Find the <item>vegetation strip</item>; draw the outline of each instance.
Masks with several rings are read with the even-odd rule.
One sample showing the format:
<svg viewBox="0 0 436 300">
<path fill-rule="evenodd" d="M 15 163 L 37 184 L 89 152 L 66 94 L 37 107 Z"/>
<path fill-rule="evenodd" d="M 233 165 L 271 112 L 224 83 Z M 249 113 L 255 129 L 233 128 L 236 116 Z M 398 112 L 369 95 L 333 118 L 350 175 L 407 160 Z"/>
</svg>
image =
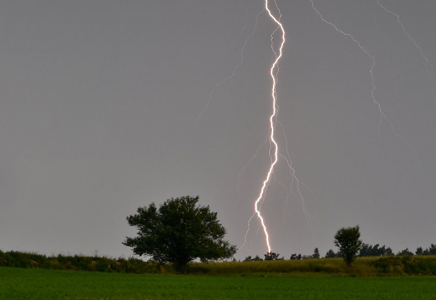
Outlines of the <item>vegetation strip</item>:
<svg viewBox="0 0 436 300">
<path fill-rule="evenodd" d="M 436 256 L 386 256 L 382 257 L 375 257 L 357 258 L 350 268 L 339 258 L 308 259 L 302 260 L 285 260 L 238 262 L 194 263 L 189 263 L 182 273 L 201 275 L 236 275 L 259 274 L 276 274 L 315 273 L 329 274 L 336 276 L 380 277 L 393 276 L 414 275 L 429 276 L 436 275 Z M 49 257 L 39 254 L 18 252 L 14 251 L 6 252 L 0 251 L 0 266 L 7 267 L 53 269 L 58 270 L 93 271 L 113 273 L 160 274 L 177 274 L 176 270 L 172 264 L 160 264 L 153 262 L 146 262 L 135 258 L 123 259 L 125 258 L 114 259 L 96 256 L 64 256 L 60 255 Z"/>
</svg>

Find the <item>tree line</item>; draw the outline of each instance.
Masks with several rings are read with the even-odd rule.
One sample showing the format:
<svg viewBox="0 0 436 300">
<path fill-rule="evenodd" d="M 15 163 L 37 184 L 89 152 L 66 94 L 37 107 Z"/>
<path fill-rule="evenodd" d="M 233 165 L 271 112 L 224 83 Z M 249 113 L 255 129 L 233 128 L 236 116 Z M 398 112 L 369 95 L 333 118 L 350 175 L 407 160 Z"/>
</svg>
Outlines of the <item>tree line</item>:
<svg viewBox="0 0 436 300">
<path fill-rule="evenodd" d="M 362 243 L 359 250 L 354 257 L 371 257 L 394 256 L 411 256 L 418 255 L 416 256 L 436 255 L 436 244 L 431 244 L 429 248 L 423 249 L 422 247 L 418 247 L 414 253 L 408 250 L 408 248 L 400 251 L 395 254 L 390 247 L 382 246 L 378 244 L 373 245 Z M 319 259 L 320 258 L 343 258 L 344 254 L 339 250 L 335 252 L 332 249 L 328 250 L 324 257 L 320 256 L 319 248 L 315 248 L 313 254 L 309 255 L 304 255 L 295 253 L 290 256 L 289 260 Z M 265 259 L 260 258 L 257 254 L 253 259 L 252 256 L 248 256 L 242 261 L 245 262 L 253 261 L 274 260 L 286 260 L 283 256 L 280 259 L 279 254 L 273 253 L 273 255 L 264 254 Z"/>
<path fill-rule="evenodd" d="M 51 257 L 33 253 L 23 253 L 14 251 L 4 252 L 0 251 L 0 266 L 82 270 L 112 272 L 138 273 L 149 272 L 160 272 L 163 264 L 171 263 L 170 267 L 177 271 L 186 269 L 188 263 L 198 260 L 203 262 L 234 259 L 234 255 L 237 251 L 236 247 L 223 239 L 226 231 L 217 218 L 217 213 L 211 212 L 209 206 L 202 206 L 198 204 L 199 197 L 171 198 L 157 208 L 154 202 L 147 207 L 139 207 L 136 214 L 127 217 L 128 223 L 138 229 L 136 237 L 127 237 L 123 244 L 133 248 L 134 254 L 151 258 L 146 263 L 143 259 L 129 258 L 110 259 L 105 257 L 67 256 L 60 255 Z M 358 225 L 354 227 L 340 228 L 334 237 L 334 244 L 339 248 L 337 252 L 330 249 L 326 254 L 325 258 L 341 257 L 349 267 L 356 257 L 379 256 L 394 256 L 392 249 L 385 246 L 364 244 L 360 239 L 360 229 Z M 399 256 L 426 255 L 436 255 L 436 244 L 431 244 L 429 248 L 418 247 L 414 253 L 406 248 L 395 255 Z M 253 257 L 249 256 L 245 258 L 243 262 L 254 261 L 264 261 L 285 260 L 285 257 L 273 252 L 268 252 L 261 257 L 257 255 Z M 321 258 L 319 249 L 315 248 L 312 255 L 303 255 L 295 253 L 290 256 L 289 260 L 314 259 Z"/>
<path fill-rule="evenodd" d="M 133 248 L 133 253 L 140 256 L 149 256 L 154 261 L 160 264 L 171 263 L 177 268 L 183 268 L 190 262 L 197 260 L 204 262 L 231 259 L 237 251 L 237 247 L 224 240 L 226 231 L 217 218 L 217 213 L 210 211 L 209 206 L 198 205 L 199 197 L 184 197 L 167 199 L 158 209 L 153 202 L 148 206 L 137 208 L 137 214 L 127 217 L 128 224 L 138 229 L 138 237 L 127 237 L 123 244 Z M 332 258 L 341 257 L 349 267 L 357 257 L 382 256 L 390 256 L 395 255 L 390 247 L 366 244 L 360 239 L 360 229 L 358 225 L 353 227 L 342 228 L 338 230 L 334 237 L 334 245 L 339 248 L 336 252 L 331 249 L 326 252 L 325 258 Z M 422 255 L 436 255 L 436 245 L 432 244 L 429 248 L 418 247 L 414 254 L 406 248 L 396 254 L 399 256 Z M 285 260 L 284 256 L 270 251 L 259 258 L 258 254 L 254 257 L 248 256 L 243 261 L 258 261 Z M 321 258 L 319 249 L 315 247 L 313 255 L 303 255 L 295 253 L 290 256 L 289 260 L 314 259 Z"/>
</svg>

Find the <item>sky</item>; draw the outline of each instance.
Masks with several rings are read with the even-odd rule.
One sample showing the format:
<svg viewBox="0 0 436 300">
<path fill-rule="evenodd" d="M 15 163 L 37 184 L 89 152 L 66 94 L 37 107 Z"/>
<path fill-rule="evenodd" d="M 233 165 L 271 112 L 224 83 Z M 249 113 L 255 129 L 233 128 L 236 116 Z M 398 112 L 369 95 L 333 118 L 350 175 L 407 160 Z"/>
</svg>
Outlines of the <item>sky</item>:
<svg viewBox="0 0 436 300">
<path fill-rule="evenodd" d="M 121 243 L 127 237 L 136 235 L 125 219 L 140 207 L 187 195 L 200 197 L 200 204 L 210 206 L 227 230 L 226 239 L 239 248 L 236 259 L 267 253 L 265 238 L 257 217 L 253 218 L 254 204 L 270 165 L 269 118 L 272 112 L 270 67 L 276 57 L 271 48 L 271 35 L 277 26 L 268 15 L 261 0 L 95 1 L 3 1 L 0 5 L 0 216 L 0 249 L 37 252 L 44 254 L 93 254 L 130 257 L 133 251 Z M 362 242 L 389 246 L 396 252 L 436 243 L 436 60 L 436 2 L 432 0 L 312 0 L 291 1 L 277 0 L 286 37 L 278 74 L 276 136 L 280 154 L 292 161 L 292 171 L 282 156 L 277 163 L 261 207 L 273 251 L 288 258 L 293 253 L 311 254 L 317 246 L 322 256 L 330 249 L 334 249 L 333 236 L 339 228 L 360 225 Z M 274 35 L 273 46 L 277 52 L 281 37 L 279 29 Z M 278 18 L 278 12 L 271 1 L 271 10 Z"/>
</svg>

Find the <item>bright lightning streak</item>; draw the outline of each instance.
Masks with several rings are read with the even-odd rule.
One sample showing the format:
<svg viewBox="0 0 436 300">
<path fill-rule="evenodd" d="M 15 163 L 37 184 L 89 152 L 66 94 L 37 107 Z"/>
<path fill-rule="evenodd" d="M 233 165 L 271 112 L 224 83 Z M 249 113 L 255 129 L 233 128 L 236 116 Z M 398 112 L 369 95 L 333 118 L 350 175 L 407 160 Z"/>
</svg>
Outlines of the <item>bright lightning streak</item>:
<svg viewBox="0 0 436 300">
<path fill-rule="evenodd" d="M 270 72 L 271 77 L 273 81 L 271 93 L 272 99 L 273 114 L 270 117 L 270 125 L 271 131 L 270 140 L 274 146 L 274 159 L 270 166 L 269 170 L 265 179 L 262 186 L 261 191 L 258 197 L 255 202 L 255 212 L 260 220 L 265 235 L 268 253 L 271 253 L 271 247 L 269 241 L 269 237 L 266 225 L 262 216 L 258 208 L 259 203 L 263 197 L 265 192 L 266 187 L 269 182 L 275 166 L 278 160 L 278 145 L 274 138 L 274 119 L 277 112 L 277 108 L 276 104 L 277 100 L 276 95 L 276 78 L 274 72 L 282 55 L 283 51 L 283 47 L 285 43 L 285 33 L 284 28 L 282 24 L 272 13 L 269 8 L 268 1 L 269 0 L 265 0 L 265 7 L 270 17 L 280 28 L 282 32 L 282 41 L 279 49 L 279 53 L 271 67 Z"/>
<path fill-rule="evenodd" d="M 264 232 L 269 253 L 271 252 L 268 231 L 260 211 L 261 207 L 264 202 L 266 195 L 266 190 L 270 183 L 272 177 L 286 192 L 288 201 L 291 194 L 295 194 L 300 198 L 304 215 L 309 226 L 313 233 L 314 228 L 312 223 L 311 216 L 306 209 L 304 199 L 300 189 L 300 182 L 292 165 L 288 149 L 288 143 L 283 125 L 277 120 L 279 107 L 277 104 L 277 91 L 276 87 L 278 80 L 279 67 L 278 63 L 282 56 L 285 42 L 285 31 L 281 21 L 282 16 L 276 0 L 273 0 L 279 17 L 275 17 L 269 8 L 269 1 L 265 0 L 265 9 L 269 16 L 277 25 L 275 29 L 271 34 L 271 49 L 275 56 L 275 60 L 270 69 L 270 75 L 273 82 L 271 91 L 273 110 L 269 120 L 271 129 L 269 137 L 270 147 L 269 152 L 271 160 L 270 168 L 264 181 L 259 195 L 255 202 L 255 211 L 248 221 L 248 226 L 250 229 L 250 223 L 256 214 L 259 219 Z M 329 25 L 344 36 L 349 38 L 370 58 L 372 62 L 369 70 L 372 88 L 371 91 L 371 96 L 373 103 L 377 106 L 381 116 L 380 119 L 379 130 L 384 119 L 389 124 L 393 134 L 407 142 L 405 138 L 396 132 L 392 122 L 388 119 L 375 95 L 376 87 L 374 76 L 374 72 L 376 64 L 376 57 L 368 50 L 352 35 L 341 30 L 334 24 L 326 20 L 315 6 L 314 0 L 310 0 L 312 8 L 318 15 L 323 22 Z M 425 61 L 429 77 L 436 76 L 432 64 L 424 54 L 423 50 L 406 30 L 405 26 L 401 23 L 399 15 L 389 10 L 380 3 L 380 0 L 376 0 L 379 6 L 388 13 L 394 15 L 401 26 L 405 35 L 411 40 L 421 56 Z M 276 178 L 274 172 L 274 168 L 278 161 L 279 157 L 285 160 L 289 169 L 292 180 L 289 189 Z M 275 139 L 275 130 L 277 123 L 283 128 L 283 135 L 286 141 L 286 156 L 279 152 L 278 145 Z M 274 35 L 279 29 L 282 33 L 282 40 L 278 53 L 274 47 Z M 265 141 L 256 152 L 242 171 L 238 178 L 238 190 L 239 188 L 239 180 L 246 168 L 257 155 L 258 150 L 267 142 Z M 243 248 L 247 242 L 248 229 L 245 235 L 243 244 L 239 249 Z M 296 190 L 294 193 L 294 181 Z"/>
</svg>

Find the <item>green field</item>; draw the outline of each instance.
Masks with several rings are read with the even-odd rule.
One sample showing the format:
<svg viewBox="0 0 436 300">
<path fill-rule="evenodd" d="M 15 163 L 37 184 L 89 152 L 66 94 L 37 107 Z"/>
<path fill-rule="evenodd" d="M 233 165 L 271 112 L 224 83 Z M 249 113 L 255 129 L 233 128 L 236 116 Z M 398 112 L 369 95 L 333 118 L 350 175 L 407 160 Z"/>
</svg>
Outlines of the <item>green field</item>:
<svg viewBox="0 0 436 300">
<path fill-rule="evenodd" d="M 323 277 L 319 274 L 314 276 L 282 276 L 278 274 L 274 276 L 204 276 L 182 275 L 146 275 L 53 270 L 12 268 L 0 267 L 0 299 L 436 299 L 436 277 L 415 277 L 411 276 L 391 278 Z"/>
</svg>

